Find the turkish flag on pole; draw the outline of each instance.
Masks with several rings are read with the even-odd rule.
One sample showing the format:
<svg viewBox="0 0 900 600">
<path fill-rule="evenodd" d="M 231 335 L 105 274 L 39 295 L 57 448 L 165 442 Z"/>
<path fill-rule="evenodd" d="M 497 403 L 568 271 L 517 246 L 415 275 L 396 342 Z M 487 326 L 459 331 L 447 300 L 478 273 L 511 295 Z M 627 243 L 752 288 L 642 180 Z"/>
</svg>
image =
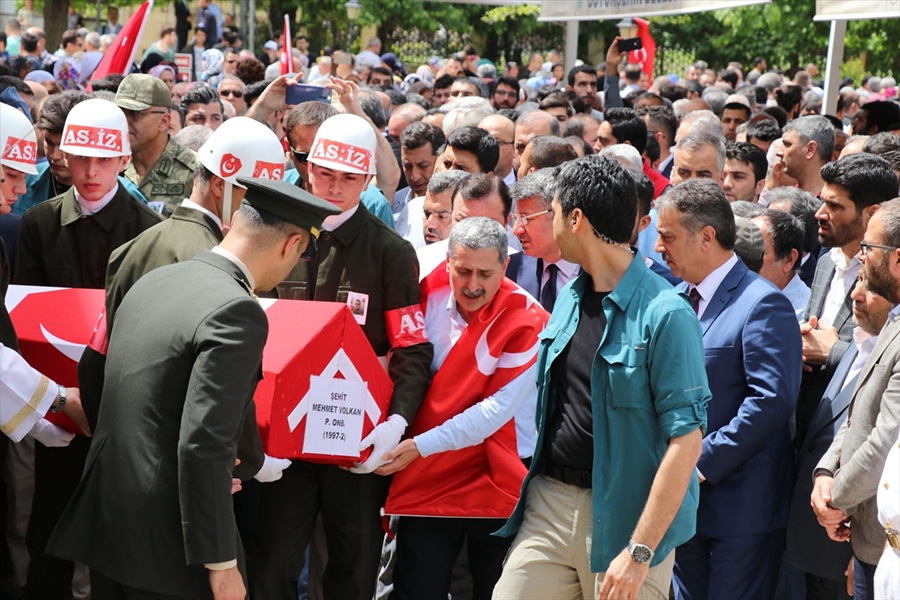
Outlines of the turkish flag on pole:
<svg viewBox="0 0 900 600">
<path fill-rule="evenodd" d="M 90 79 L 101 79 L 110 74 L 117 74 L 128 75 L 137 45 L 141 39 L 148 19 L 153 6 L 153 0 L 146 0 L 124 26 L 115 39 L 92 75 Z M 87 91 L 91 91 L 90 85 Z"/>
<path fill-rule="evenodd" d="M 289 23 L 289 19 L 288 15 L 284 15 L 283 42 L 282 51 L 280 60 L 281 70 L 281 74 L 284 75 L 292 72 L 293 70 L 292 53 L 291 52 L 292 46 Z"/>
<path fill-rule="evenodd" d="M 633 18 L 638 28 L 638 35 L 641 40 L 643 48 L 629 52 L 628 61 L 631 63 L 640 63 L 642 66 L 642 70 L 652 80 L 654 73 L 654 65 L 655 61 L 656 45 L 654 40 L 650 33 L 649 23 L 645 19 L 639 18 Z"/>
</svg>

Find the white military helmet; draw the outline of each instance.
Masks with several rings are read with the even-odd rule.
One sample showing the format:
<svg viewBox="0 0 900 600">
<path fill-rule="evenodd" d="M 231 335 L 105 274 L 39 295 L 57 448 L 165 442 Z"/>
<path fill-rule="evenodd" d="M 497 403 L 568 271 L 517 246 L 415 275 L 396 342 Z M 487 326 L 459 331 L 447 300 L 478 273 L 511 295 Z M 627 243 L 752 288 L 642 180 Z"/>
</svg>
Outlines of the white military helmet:
<svg viewBox="0 0 900 600">
<path fill-rule="evenodd" d="M 201 163 L 214 174 L 240 188 L 246 188 L 237 182 L 237 177 L 247 177 L 282 180 L 284 174 L 285 156 L 283 148 L 275 133 L 264 125 L 253 119 L 246 117 L 234 117 L 221 124 L 198 150 L 198 156 Z"/>
<path fill-rule="evenodd" d="M 376 174 L 375 155 L 377 144 L 376 133 L 370 124 L 359 116 L 348 114 L 337 114 L 324 121 L 317 132 L 307 161 L 323 167 L 343 172 L 362 174 Z"/>
<path fill-rule="evenodd" d="M 18 110 L 4 103 L 0 103 L 0 163 L 5 167 L 29 174 L 37 174 L 36 164 L 37 156 L 37 138 L 33 127 L 28 118 Z"/>
<path fill-rule="evenodd" d="M 131 152 L 129 137 L 129 128 L 125 114 L 117 105 L 107 100 L 93 98 L 76 104 L 67 116 L 60 145 L 62 151 L 78 156 L 107 158 L 112 157 L 129 156 Z"/>
</svg>

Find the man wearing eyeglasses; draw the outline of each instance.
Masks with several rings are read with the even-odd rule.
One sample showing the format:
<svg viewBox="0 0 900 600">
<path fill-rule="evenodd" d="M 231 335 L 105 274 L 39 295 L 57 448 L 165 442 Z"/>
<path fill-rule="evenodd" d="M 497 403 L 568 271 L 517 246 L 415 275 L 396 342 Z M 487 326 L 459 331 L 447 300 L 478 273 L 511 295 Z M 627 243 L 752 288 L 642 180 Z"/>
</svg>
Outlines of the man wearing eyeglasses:
<svg viewBox="0 0 900 600">
<path fill-rule="evenodd" d="M 824 182 L 821 193 L 822 205 L 817 212 L 819 241 L 830 251 L 819 258 L 811 288 L 811 295 L 801 328 L 803 340 L 803 358 L 806 368 L 797 407 L 796 422 L 796 436 L 801 439 L 837 365 L 852 342 L 852 301 L 850 294 L 860 270 L 860 245 L 870 219 L 881 203 L 897 195 L 897 179 L 887 161 L 870 154 L 862 153 L 845 157 L 824 166 L 820 174 Z"/>
<path fill-rule="evenodd" d="M 522 244 L 522 252 L 511 255 L 507 276 L 533 295 L 548 312 L 552 312 L 559 290 L 581 272 L 577 264 L 564 260 L 553 233 L 553 213 L 551 205 L 553 199 L 558 168 L 546 168 L 532 173 L 514 185 L 510 191 L 517 211 L 512 214 L 513 232 Z"/>
<path fill-rule="evenodd" d="M 878 339 L 859 375 L 859 379 L 849 404 L 848 417 L 815 470 L 815 484 L 811 497 L 811 503 L 820 525 L 824 526 L 830 539 L 840 542 L 851 541 L 854 557 L 854 598 L 873 598 L 875 568 L 888 541 L 896 549 L 897 524 L 888 524 L 886 528 L 879 523 L 876 493 L 889 449 L 895 440 L 900 417 L 900 377 L 897 367 L 900 356 L 900 232 L 900 199 L 883 203 L 870 219 L 861 246 L 862 270 L 870 290 L 889 300 L 893 306 Z"/>
<path fill-rule="evenodd" d="M 504 76 L 497 80 L 492 96 L 492 101 L 493 105 L 496 110 L 507 108 L 511 109 L 516 107 L 519 101 L 519 95 L 520 87 L 519 83 L 514 77 Z"/>
<path fill-rule="evenodd" d="M 149 206 L 166 217 L 170 216 L 183 199 L 191 195 L 195 170 L 199 164 L 194 153 L 174 141 L 168 133 L 172 107 L 171 93 L 165 83 L 158 78 L 144 74 L 131 74 L 123 79 L 116 94 L 115 102 L 125 113 L 129 128 L 129 137 L 132 147 L 131 160 L 123 173 L 125 178 L 132 182 L 146 199 Z"/>
<path fill-rule="evenodd" d="M 231 75 L 227 75 L 223 77 L 218 86 L 218 91 L 221 98 L 225 101 L 229 102 L 234 108 L 237 116 L 242 116 L 246 113 L 248 108 L 244 95 L 246 87 L 242 80 L 236 76 Z"/>
</svg>

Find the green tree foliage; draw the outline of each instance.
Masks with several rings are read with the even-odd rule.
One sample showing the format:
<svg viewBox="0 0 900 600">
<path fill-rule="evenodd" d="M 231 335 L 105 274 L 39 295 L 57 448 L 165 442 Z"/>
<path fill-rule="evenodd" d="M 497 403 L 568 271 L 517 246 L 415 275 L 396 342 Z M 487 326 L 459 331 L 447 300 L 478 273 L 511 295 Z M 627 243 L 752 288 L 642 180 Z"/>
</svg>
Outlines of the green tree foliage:
<svg viewBox="0 0 900 600">
<path fill-rule="evenodd" d="M 811 61 L 824 70 L 827 54 L 830 22 L 814 22 L 815 0 L 773 0 L 767 4 L 685 15 L 650 18 L 651 29 L 658 46 L 683 50 L 694 50 L 697 58 L 705 60 L 712 66 L 722 67 L 734 59 L 749 66 L 754 56 L 764 56 L 770 68 L 802 68 Z M 844 58 L 849 63 L 861 60 L 863 69 L 872 72 L 895 72 L 900 70 L 900 55 L 897 51 L 897 41 L 900 37 L 900 19 L 852 21 L 848 25 Z"/>
</svg>

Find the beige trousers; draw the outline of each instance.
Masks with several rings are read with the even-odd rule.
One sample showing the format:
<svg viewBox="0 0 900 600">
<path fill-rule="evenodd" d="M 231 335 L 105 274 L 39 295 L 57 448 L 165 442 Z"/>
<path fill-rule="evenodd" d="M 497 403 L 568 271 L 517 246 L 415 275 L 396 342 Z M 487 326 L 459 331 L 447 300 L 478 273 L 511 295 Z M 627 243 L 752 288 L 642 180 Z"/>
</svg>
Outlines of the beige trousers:
<svg viewBox="0 0 900 600">
<path fill-rule="evenodd" d="M 501 577 L 494 589 L 493 600 L 560 599 L 597 598 L 605 573 L 591 573 L 590 556 L 593 518 L 591 490 L 569 485 L 545 475 L 538 475 L 528 485 L 524 519 L 506 559 Z M 637 600 L 668 600 L 674 561 L 674 551 L 663 562 L 649 570 L 648 576 L 638 592 Z"/>
</svg>

